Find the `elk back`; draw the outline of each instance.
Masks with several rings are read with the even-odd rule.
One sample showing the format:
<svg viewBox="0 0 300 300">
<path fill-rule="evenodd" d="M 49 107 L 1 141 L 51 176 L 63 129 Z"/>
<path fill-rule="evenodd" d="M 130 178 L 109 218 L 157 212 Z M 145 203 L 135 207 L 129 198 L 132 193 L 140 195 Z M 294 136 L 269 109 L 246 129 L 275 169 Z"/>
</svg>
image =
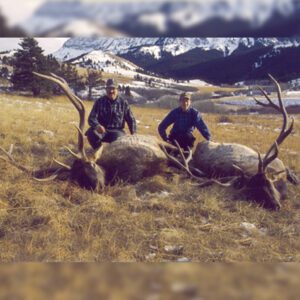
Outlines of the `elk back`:
<svg viewBox="0 0 300 300">
<path fill-rule="evenodd" d="M 145 177 L 152 176 L 160 172 L 167 164 L 167 159 L 160 147 L 158 139 L 154 136 L 136 135 L 125 135 L 112 143 L 105 146 L 101 157 L 98 162 L 106 171 L 107 178 L 109 181 L 116 178 L 129 182 L 136 182 Z"/>
<path fill-rule="evenodd" d="M 245 175 L 252 176 L 258 172 L 258 153 L 254 150 L 244 145 L 233 143 L 219 143 L 208 141 L 198 143 L 198 144 L 193 155 L 193 165 L 210 176 L 220 177 L 227 176 L 239 175 L 239 173 L 234 166 L 235 165 L 242 169 Z M 276 173 L 282 171 L 280 177 L 286 179 L 286 167 L 280 159 L 276 158 L 267 168 L 267 173 L 271 176 Z"/>
</svg>

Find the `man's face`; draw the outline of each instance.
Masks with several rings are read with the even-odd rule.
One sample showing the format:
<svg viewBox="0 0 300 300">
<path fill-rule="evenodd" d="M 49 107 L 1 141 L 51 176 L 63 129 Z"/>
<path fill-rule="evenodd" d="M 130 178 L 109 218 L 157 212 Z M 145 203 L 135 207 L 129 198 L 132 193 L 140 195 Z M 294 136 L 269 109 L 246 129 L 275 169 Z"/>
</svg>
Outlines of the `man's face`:
<svg viewBox="0 0 300 300">
<path fill-rule="evenodd" d="M 115 101 L 118 95 L 118 89 L 114 87 L 108 87 L 107 89 L 106 87 L 106 92 L 109 99 L 114 101 L 114 99 Z"/>
<path fill-rule="evenodd" d="M 180 106 L 183 111 L 187 111 L 189 108 L 191 104 L 191 100 L 188 98 L 184 98 L 180 100 Z"/>
</svg>

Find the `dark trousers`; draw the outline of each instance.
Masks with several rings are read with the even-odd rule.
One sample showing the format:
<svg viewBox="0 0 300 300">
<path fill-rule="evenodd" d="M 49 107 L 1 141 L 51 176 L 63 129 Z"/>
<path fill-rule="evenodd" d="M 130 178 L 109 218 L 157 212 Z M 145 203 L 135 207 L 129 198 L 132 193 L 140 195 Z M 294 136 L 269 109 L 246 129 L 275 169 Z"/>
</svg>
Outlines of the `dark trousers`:
<svg viewBox="0 0 300 300">
<path fill-rule="evenodd" d="M 100 147 L 103 141 L 104 142 L 110 143 L 116 140 L 120 137 L 125 135 L 125 133 L 124 131 L 120 129 L 120 130 L 115 129 L 113 130 L 107 130 L 105 133 L 101 134 L 95 131 L 95 129 L 89 128 L 85 134 L 86 135 L 89 142 L 93 149 L 96 149 Z"/>
<path fill-rule="evenodd" d="M 193 148 L 195 140 L 196 140 L 194 136 L 190 133 L 180 134 L 173 133 L 169 135 L 169 140 L 175 145 L 174 139 L 175 140 L 176 140 L 180 146 L 185 151 L 187 151 L 189 147 L 190 149 Z"/>
</svg>

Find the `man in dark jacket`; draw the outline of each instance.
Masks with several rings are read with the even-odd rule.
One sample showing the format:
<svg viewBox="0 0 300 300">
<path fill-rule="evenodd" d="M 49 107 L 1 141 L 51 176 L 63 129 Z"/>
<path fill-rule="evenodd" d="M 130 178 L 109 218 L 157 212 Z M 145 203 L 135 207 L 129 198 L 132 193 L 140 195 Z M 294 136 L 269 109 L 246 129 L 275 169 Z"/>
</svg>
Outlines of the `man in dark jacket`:
<svg viewBox="0 0 300 300">
<path fill-rule="evenodd" d="M 195 138 L 192 134 L 195 128 L 195 126 L 206 140 L 210 140 L 211 136 L 208 128 L 204 122 L 199 112 L 195 108 L 191 107 L 191 93 L 182 93 L 180 96 L 179 103 L 180 105 L 169 113 L 159 125 L 158 130 L 160 135 L 163 140 L 174 144 L 175 139 L 179 143 L 180 147 L 186 150 L 193 147 L 194 145 Z M 172 123 L 173 126 L 168 137 L 166 133 L 166 130 Z"/>
<path fill-rule="evenodd" d="M 104 141 L 110 143 L 114 141 L 125 134 L 124 129 L 126 121 L 131 134 L 136 134 L 136 121 L 132 113 L 128 102 L 118 95 L 118 84 L 112 79 L 108 79 L 106 85 L 106 95 L 100 98 L 95 102 L 88 119 L 88 122 L 90 126 L 86 133 L 89 142 L 94 149 L 99 148 Z"/>
</svg>

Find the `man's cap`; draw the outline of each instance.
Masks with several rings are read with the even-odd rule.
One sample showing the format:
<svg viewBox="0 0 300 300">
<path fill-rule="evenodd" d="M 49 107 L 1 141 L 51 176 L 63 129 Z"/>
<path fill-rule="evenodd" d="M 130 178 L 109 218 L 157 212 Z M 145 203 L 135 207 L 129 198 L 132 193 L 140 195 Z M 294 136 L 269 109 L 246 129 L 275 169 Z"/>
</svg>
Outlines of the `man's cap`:
<svg viewBox="0 0 300 300">
<path fill-rule="evenodd" d="M 110 78 L 110 80 L 109 78 L 106 82 L 106 88 L 118 88 L 118 84 L 115 80 Z"/>
<path fill-rule="evenodd" d="M 182 92 L 184 93 L 180 94 L 180 101 L 184 99 L 188 99 L 191 100 L 192 94 L 188 92 Z"/>
</svg>

